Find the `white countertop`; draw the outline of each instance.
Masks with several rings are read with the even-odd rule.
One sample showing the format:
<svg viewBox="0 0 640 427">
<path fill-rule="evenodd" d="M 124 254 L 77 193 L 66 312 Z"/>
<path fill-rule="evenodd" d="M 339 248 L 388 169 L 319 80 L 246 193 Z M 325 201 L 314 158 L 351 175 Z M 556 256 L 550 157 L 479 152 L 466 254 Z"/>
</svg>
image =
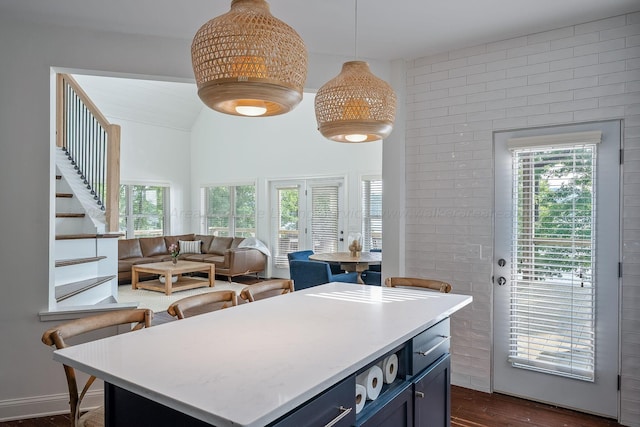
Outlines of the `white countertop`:
<svg viewBox="0 0 640 427">
<path fill-rule="evenodd" d="M 110 383 L 217 426 L 263 426 L 283 415 L 471 302 L 471 296 L 341 283 L 331 283 L 243 305 L 55 351 L 54 360 L 67 364 Z"/>
</svg>

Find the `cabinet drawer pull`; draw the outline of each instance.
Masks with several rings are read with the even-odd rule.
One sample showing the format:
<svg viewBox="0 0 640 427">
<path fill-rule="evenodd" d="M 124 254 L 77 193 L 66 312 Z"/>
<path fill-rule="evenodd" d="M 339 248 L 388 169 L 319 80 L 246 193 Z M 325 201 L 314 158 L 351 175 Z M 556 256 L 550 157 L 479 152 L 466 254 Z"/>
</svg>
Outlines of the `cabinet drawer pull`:
<svg viewBox="0 0 640 427">
<path fill-rule="evenodd" d="M 353 409 L 352 407 L 346 408 L 344 406 L 340 406 L 339 409 L 341 412 L 338 416 L 325 425 L 324 427 L 331 427 L 335 425 L 342 419 L 348 415 L 352 410 Z"/>
<path fill-rule="evenodd" d="M 420 391 L 416 391 L 415 394 L 416 397 L 420 398 L 424 398 L 425 396 L 425 394 L 424 393 Z"/>
<path fill-rule="evenodd" d="M 440 337 L 444 338 L 437 344 L 430 349 L 424 352 L 422 352 L 418 351 L 417 353 L 423 356 L 427 356 L 428 355 L 434 351 L 442 344 L 450 340 L 450 336 L 443 336 L 441 335 Z"/>
</svg>

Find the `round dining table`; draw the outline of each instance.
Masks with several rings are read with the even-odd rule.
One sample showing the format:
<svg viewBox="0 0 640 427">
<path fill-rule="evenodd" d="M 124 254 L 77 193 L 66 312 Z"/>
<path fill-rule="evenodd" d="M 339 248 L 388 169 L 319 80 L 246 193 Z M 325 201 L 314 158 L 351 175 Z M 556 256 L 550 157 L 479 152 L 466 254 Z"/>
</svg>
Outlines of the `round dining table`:
<svg viewBox="0 0 640 427">
<path fill-rule="evenodd" d="M 341 269 L 347 272 L 357 272 L 357 282 L 360 284 L 364 284 L 361 275 L 362 272 L 368 269 L 370 265 L 380 265 L 382 261 L 382 252 L 362 252 L 358 255 L 352 256 L 350 252 L 332 252 L 330 253 L 317 253 L 309 256 L 309 259 L 313 260 L 339 264 Z"/>
</svg>

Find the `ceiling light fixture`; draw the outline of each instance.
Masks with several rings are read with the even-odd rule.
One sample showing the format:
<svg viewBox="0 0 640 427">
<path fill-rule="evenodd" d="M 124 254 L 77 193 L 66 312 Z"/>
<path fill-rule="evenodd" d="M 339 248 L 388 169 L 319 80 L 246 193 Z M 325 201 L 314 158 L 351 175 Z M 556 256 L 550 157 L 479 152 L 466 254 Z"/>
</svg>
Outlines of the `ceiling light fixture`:
<svg viewBox="0 0 640 427">
<path fill-rule="evenodd" d="M 375 141 L 386 138 L 391 132 L 395 118 L 396 104 L 396 96 L 391 86 L 371 73 L 367 62 L 355 60 L 344 63 L 340 74 L 321 87 L 316 94 L 315 103 L 315 112 L 319 130 L 324 137 L 339 142 L 355 143 Z M 355 0 L 355 25 L 354 34 L 355 55 L 357 59 L 357 0 Z"/>
<path fill-rule="evenodd" d="M 210 20 L 201 27 L 194 37 L 191 49 L 192 63 L 200 97 L 204 104 L 217 111 L 228 114 L 247 116 L 272 116 L 286 113 L 294 108 L 302 99 L 302 94 L 307 72 L 307 52 L 303 41 L 293 28 L 271 15 L 267 2 L 263 0 L 232 0 L 230 11 Z"/>
</svg>

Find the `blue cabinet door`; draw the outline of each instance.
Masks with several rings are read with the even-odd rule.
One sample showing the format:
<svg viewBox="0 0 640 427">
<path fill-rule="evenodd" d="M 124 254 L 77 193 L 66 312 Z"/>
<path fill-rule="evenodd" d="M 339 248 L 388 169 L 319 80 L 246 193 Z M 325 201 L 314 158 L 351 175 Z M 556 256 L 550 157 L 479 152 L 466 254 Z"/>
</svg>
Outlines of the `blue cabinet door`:
<svg viewBox="0 0 640 427">
<path fill-rule="evenodd" d="M 413 427 L 413 398 L 412 383 L 406 382 L 402 390 L 397 393 L 394 398 L 385 403 L 382 407 L 378 408 L 371 416 L 355 425 L 362 427 Z"/>
<path fill-rule="evenodd" d="M 414 423 L 415 427 L 450 427 L 450 356 L 448 353 L 422 372 L 413 379 L 414 402 Z"/>
</svg>

